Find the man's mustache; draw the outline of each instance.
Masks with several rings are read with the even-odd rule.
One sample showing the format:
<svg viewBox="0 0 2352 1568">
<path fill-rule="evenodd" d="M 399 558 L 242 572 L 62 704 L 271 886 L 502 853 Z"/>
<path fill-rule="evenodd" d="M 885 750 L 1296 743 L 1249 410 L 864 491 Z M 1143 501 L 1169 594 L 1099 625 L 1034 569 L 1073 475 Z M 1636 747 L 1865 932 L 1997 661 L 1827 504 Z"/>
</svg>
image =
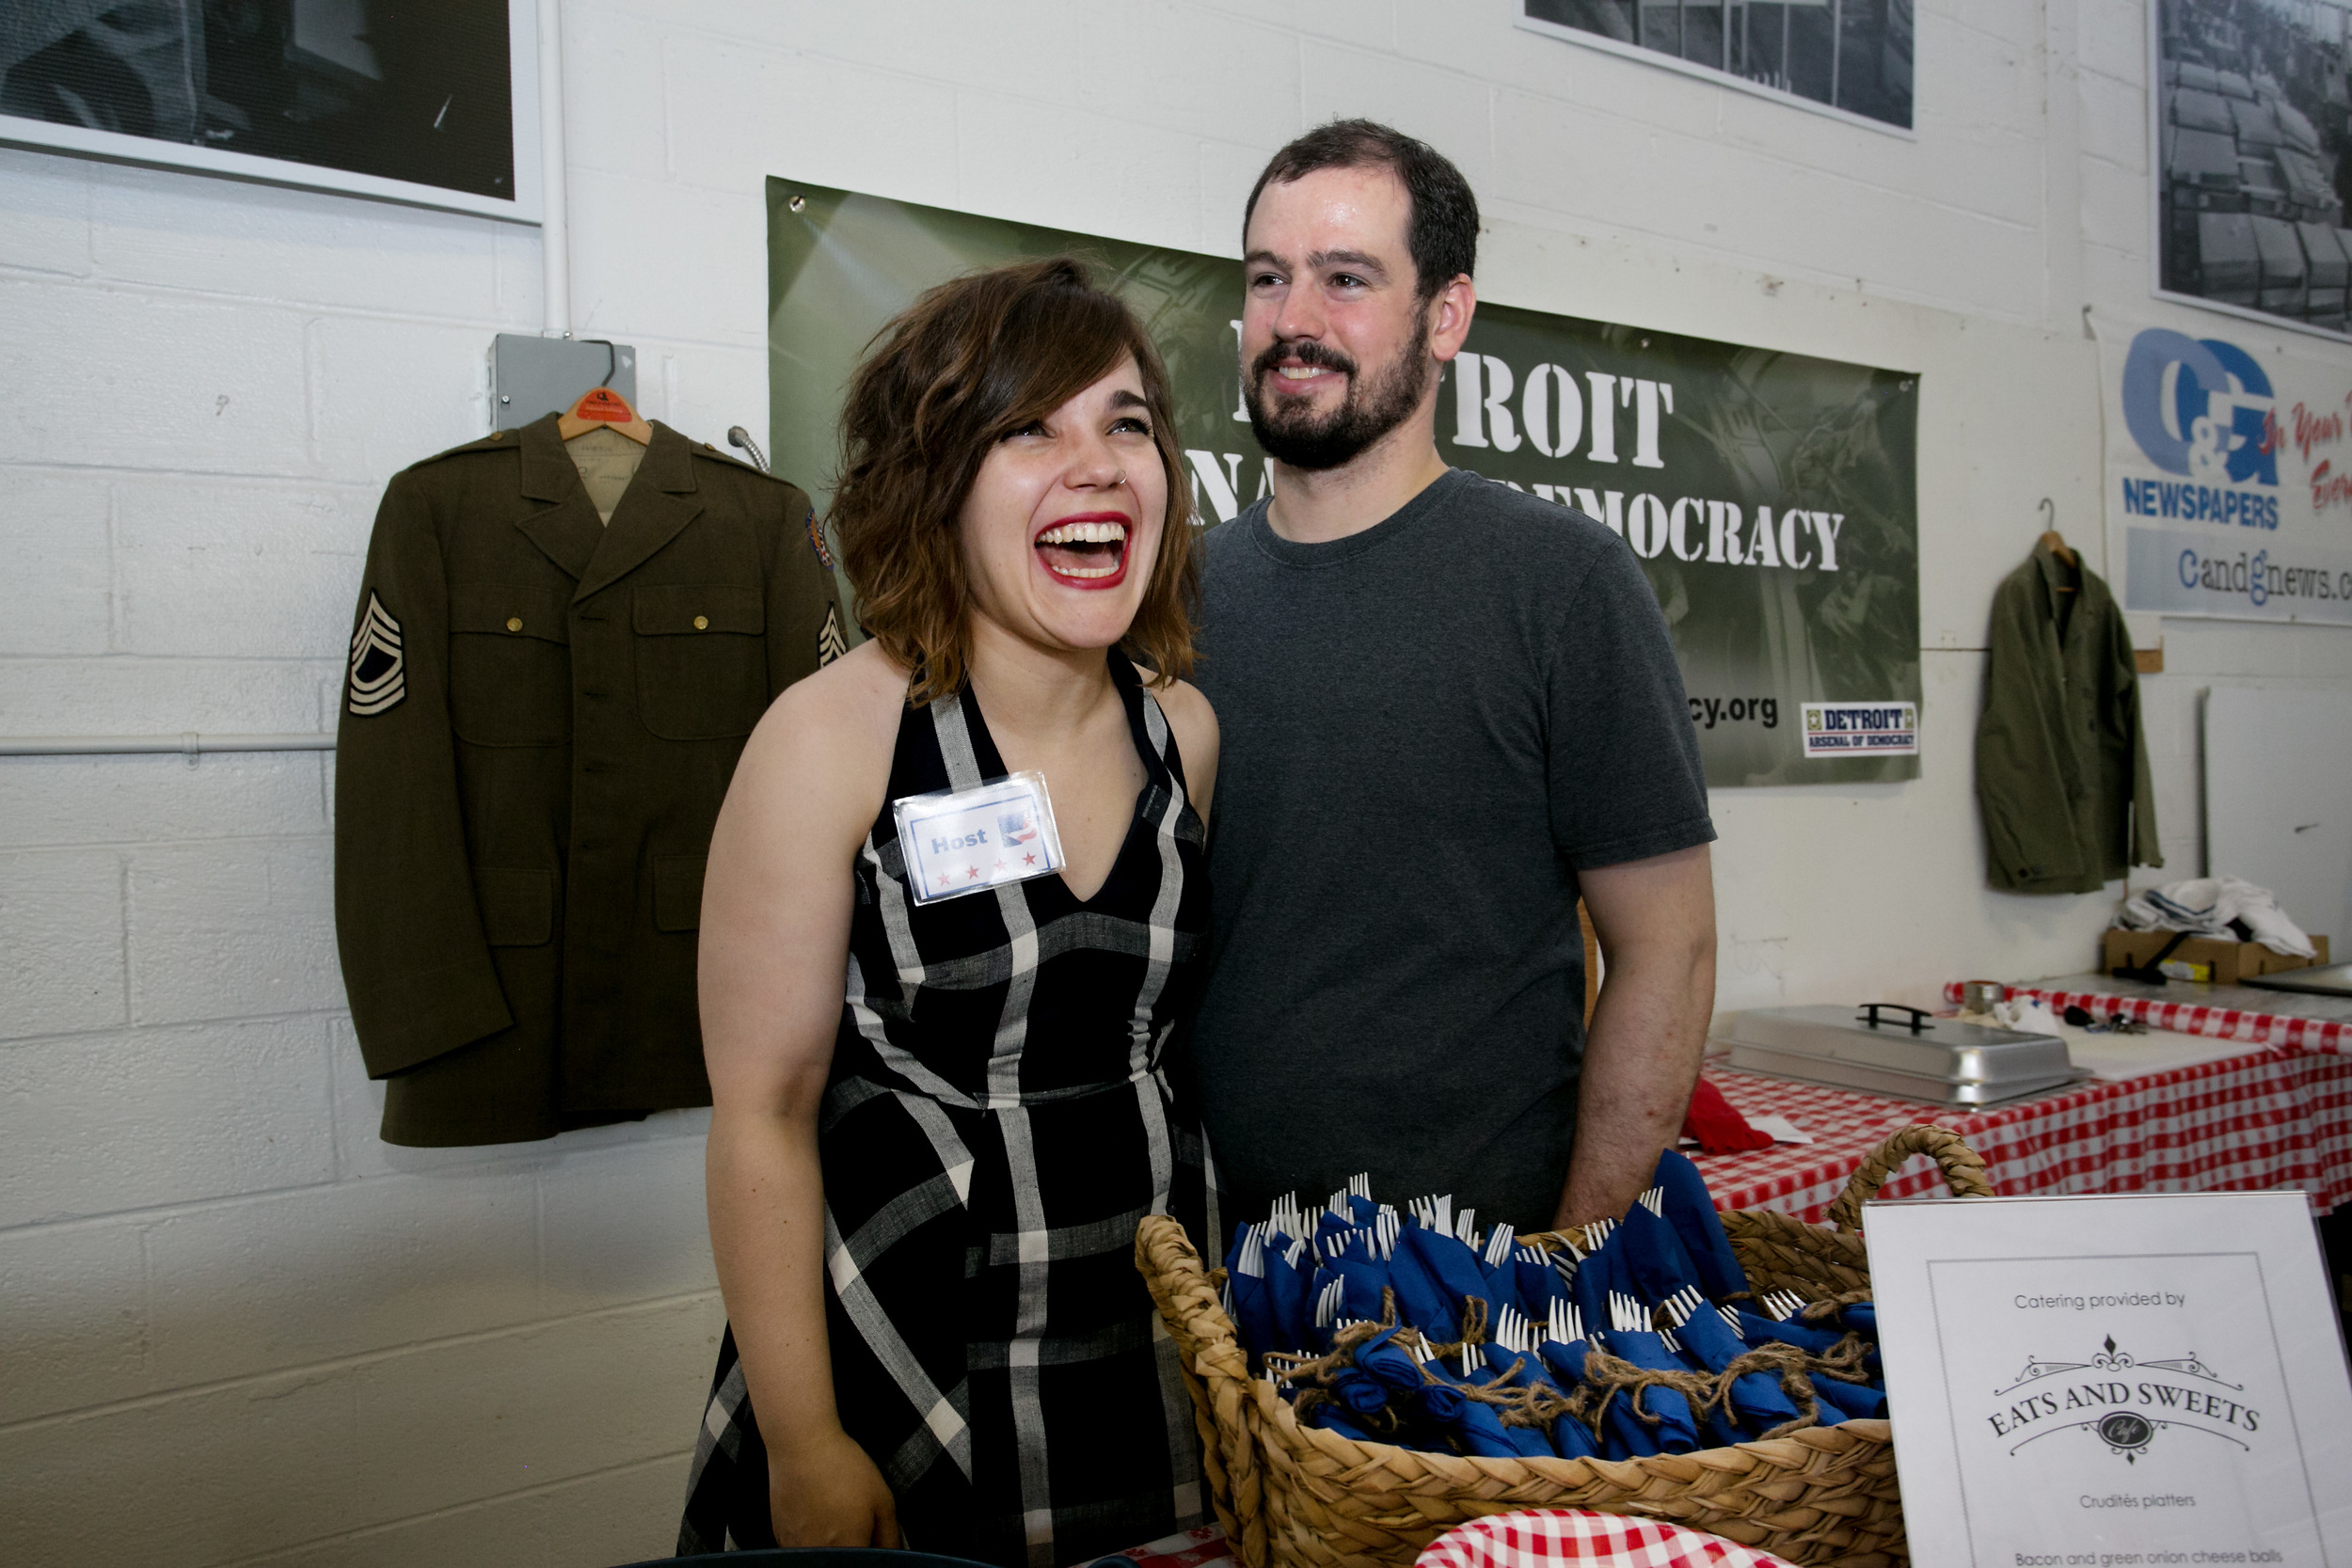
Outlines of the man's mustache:
<svg viewBox="0 0 2352 1568">
<path fill-rule="evenodd" d="M 1317 341 L 1304 339 L 1292 341 L 1277 341 L 1253 360 L 1251 374 L 1253 384 L 1273 371 L 1286 357 L 1305 366 L 1334 371 L 1353 377 L 1358 372 L 1357 362 L 1344 354 Z"/>
</svg>

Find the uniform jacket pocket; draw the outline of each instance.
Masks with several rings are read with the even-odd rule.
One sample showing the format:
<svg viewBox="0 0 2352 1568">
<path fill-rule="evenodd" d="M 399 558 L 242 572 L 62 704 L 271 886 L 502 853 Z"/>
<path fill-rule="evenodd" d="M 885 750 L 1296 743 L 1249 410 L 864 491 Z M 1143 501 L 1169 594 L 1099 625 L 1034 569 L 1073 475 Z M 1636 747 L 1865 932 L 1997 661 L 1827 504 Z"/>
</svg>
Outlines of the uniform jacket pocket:
<svg viewBox="0 0 2352 1568">
<path fill-rule="evenodd" d="M 475 867 L 473 878 L 488 946 L 536 946 L 551 940 L 554 894 L 554 875 L 546 869 Z"/>
<path fill-rule="evenodd" d="M 544 746 L 566 743 L 572 731 L 572 684 L 568 635 L 568 597 L 560 591 L 527 585 L 481 583 L 453 585 L 450 592 L 450 712 L 452 727 L 461 739 L 485 746 Z"/>
<path fill-rule="evenodd" d="M 755 725 L 769 702 L 763 602 L 756 589 L 732 584 L 667 584 L 641 586 L 633 590 L 632 615 L 641 718 L 655 736 L 682 741 L 746 736 Z"/>
<path fill-rule="evenodd" d="M 657 929 L 673 932 L 697 929 L 707 865 L 707 855 L 661 855 L 654 857 L 654 919 Z"/>
</svg>

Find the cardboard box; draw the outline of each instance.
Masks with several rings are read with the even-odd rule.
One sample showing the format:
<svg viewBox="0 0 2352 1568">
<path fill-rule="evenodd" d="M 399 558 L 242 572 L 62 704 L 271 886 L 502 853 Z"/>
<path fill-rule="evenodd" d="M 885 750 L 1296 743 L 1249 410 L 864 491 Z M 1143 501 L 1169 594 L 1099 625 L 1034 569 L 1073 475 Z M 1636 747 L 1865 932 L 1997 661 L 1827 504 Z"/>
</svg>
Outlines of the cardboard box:
<svg viewBox="0 0 2352 1568">
<path fill-rule="evenodd" d="M 2238 984 L 2243 978 L 2330 962 L 2327 936 L 2312 937 L 2317 952 L 2312 959 L 2279 954 L 2257 942 L 2241 942 L 2203 937 L 2188 937 L 2164 959 L 2163 972 L 2172 978 L 2226 985 Z M 2117 968 L 2145 964 L 2180 934 L 2169 931 L 2129 931 L 2111 928 L 2103 933 L 2102 973 L 2111 974 Z"/>
</svg>

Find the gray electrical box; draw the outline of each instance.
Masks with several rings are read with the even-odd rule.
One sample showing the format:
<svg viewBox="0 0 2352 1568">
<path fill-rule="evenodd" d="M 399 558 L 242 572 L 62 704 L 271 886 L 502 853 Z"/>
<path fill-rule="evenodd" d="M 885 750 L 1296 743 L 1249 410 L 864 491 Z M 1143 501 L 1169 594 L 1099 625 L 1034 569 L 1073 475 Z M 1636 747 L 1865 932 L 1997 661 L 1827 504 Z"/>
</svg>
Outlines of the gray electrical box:
<svg viewBox="0 0 2352 1568">
<path fill-rule="evenodd" d="M 635 346 L 594 340 L 554 339 L 509 334 L 496 335 L 491 354 L 493 430 L 515 430 L 546 415 L 568 410 L 584 393 L 599 386 L 609 386 L 634 408 L 637 404 Z"/>
</svg>

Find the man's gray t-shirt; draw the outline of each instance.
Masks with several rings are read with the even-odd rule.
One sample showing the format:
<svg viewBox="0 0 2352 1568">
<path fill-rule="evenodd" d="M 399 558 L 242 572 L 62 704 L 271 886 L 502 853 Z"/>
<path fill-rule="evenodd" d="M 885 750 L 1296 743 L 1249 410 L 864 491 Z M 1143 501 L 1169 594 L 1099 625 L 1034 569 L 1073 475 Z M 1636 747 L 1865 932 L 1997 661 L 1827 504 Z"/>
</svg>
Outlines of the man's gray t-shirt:
<svg viewBox="0 0 2352 1568">
<path fill-rule="evenodd" d="M 1548 1226 L 1566 1173 L 1583 1031 L 1577 870 L 1661 855 L 1714 838 L 1687 699 L 1657 601 L 1625 542 L 1581 515 L 1456 468 L 1375 528 L 1327 544 L 1292 544 L 1272 531 L 1263 501 L 1208 533 L 1197 684 L 1214 705 L 1223 736 L 1211 837 L 1212 968 L 1190 1051 L 1220 1183 L 1248 1217 L 1287 1190 L 1316 1202 L 1365 1169 L 1383 1202 L 1445 1191 L 1489 1221 Z"/>
</svg>

